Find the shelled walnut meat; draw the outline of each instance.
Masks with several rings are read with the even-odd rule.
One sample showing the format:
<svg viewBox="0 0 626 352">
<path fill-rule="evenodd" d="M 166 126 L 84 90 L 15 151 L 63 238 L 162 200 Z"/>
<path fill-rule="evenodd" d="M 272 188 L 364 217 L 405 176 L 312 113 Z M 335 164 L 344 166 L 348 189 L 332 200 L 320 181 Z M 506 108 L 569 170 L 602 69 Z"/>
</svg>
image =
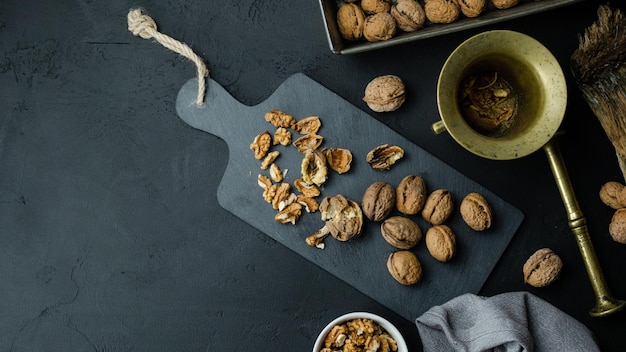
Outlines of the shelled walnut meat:
<svg viewBox="0 0 626 352">
<path fill-rule="evenodd" d="M 358 318 L 333 326 L 325 337 L 322 350 L 315 352 L 333 352 L 337 351 L 354 352 L 362 351 L 383 352 L 389 352 L 398 351 L 397 343 L 389 334 L 385 329 L 371 319 L 362 318 Z"/>
</svg>

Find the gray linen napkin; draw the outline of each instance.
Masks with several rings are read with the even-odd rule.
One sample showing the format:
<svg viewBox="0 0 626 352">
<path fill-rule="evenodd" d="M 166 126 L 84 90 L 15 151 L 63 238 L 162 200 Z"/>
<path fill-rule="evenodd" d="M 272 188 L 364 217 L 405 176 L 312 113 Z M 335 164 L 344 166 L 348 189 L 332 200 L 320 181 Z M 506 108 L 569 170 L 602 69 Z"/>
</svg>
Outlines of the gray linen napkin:
<svg viewBox="0 0 626 352">
<path fill-rule="evenodd" d="M 567 351 L 595 352 L 599 350 L 594 336 L 584 325 L 544 300 L 527 292 L 509 292 L 488 298 L 469 294 L 459 296 L 440 306 L 433 307 L 417 319 L 416 323 L 425 352 L 466 351 L 522 352 Z"/>
</svg>

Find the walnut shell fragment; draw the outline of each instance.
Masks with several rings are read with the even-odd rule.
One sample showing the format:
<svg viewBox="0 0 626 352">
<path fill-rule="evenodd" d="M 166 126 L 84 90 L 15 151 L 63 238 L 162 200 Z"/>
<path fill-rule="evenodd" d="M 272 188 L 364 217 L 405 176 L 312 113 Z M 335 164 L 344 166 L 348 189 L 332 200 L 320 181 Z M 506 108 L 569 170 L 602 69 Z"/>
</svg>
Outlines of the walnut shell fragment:
<svg viewBox="0 0 626 352">
<path fill-rule="evenodd" d="M 308 149 L 305 154 L 301 164 L 301 168 L 302 180 L 308 184 L 319 186 L 323 185 L 326 182 L 328 173 L 327 164 L 325 155 L 321 151 Z"/>
<path fill-rule="evenodd" d="M 426 18 L 423 7 L 415 0 L 397 0 L 395 4 L 392 7 L 390 12 L 396 21 L 398 28 L 406 32 L 412 32 L 424 27 Z"/>
<path fill-rule="evenodd" d="M 299 134 L 305 135 L 310 134 L 314 134 L 318 132 L 321 126 L 321 121 L 318 116 L 311 116 L 303 118 L 294 124 L 293 129 Z"/>
<path fill-rule="evenodd" d="M 374 112 L 389 112 L 397 110 L 405 101 L 406 97 L 404 82 L 398 76 L 392 75 L 383 75 L 372 79 L 366 86 L 363 100 Z"/>
<path fill-rule="evenodd" d="M 269 122 L 276 127 L 290 128 L 296 122 L 293 116 L 286 113 L 282 111 L 277 109 L 273 109 L 273 110 L 266 112 L 264 116 L 266 121 Z"/>
<path fill-rule="evenodd" d="M 340 34 L 344 39 L 356 41 L 363 37 L 363 30 L 366 16 L 361 7 L 356 4 L 347 3 L 339 7 L 337 14 L 337 22 Z"/>
<path fill-rule="evenodd" d="M 302 178 L 299 178 L 293 181 L 293 183 L 294 187 L 303 195 L 307 197 L 311 197 L 311 198 L 319 196 L 321 193 L 318 187 L 313 184 L 306 183 Z"/>
<path fill-rule="evenodd" d="M 364 38 L 370 42 L 375 42 L 384 41 L 390 39 L 395 35 L 397 26 L 393 16 L 387 12 L 380 12 L 366 17 L 363 32 Z"/>
<path fill-rule="evenodd" d="M 263 159 L 267 154 L 271 146 L 272 142 L 272 137 L 269 131 L 265 131 L 254 137 L 253 141 L 249 147 L 254 153 L 255 159 L 259 160 Z"/>
<path fill-rule="evenodd" d="M 340 174 L 346 173 L 350 170 L 352 159 L 352 154 L 349 149 L 337 148 L 330 148 L 322 150 L 322 151 L 326 157 L 328 165 L 331 169 Z"/>
<path fill-rule="evenodd" d="M 299 138 L 293 142 L 294 145 L 300 153 L 304 153 L 308 150 L 317 150 L 322 143 L 324 139 L 323 137 L 314 133 L 305 135 Z"/>
<path fill-rule="evenodd" d="M 339 194 L 334 196 L 324 198 L 320 204 L 321 219 L 325 222 L 325 226 L 334 238 L 340 241 L 347 241 L 353 238 L 358 237 L 361 233 L 363 222 L 363 215 L 359 204 L 352 200 L 345 198 L 343 195 Z"/>
<path fill-rule="evenodd" d="M 387 170 L 391 168 L 394 164 L 404 156 L 404 150 L 397 146 L 390 146 L 387 144 L 383 144 L 371 150 L 366 156 L 366 160 L 369 165 L 374 169 L 379 170 Z"/>
</svg>

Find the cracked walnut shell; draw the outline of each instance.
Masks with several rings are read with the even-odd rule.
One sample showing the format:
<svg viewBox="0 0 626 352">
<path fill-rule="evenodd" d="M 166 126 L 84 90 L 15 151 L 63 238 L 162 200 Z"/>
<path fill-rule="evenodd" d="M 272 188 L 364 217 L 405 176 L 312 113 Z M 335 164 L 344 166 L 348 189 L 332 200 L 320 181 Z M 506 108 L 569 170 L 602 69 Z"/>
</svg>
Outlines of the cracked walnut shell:
<svg viewBox="0 0 626 352">
<path fill-rule="evenodd" d="M 411 285 L 415 284 L 421 280 L 423 273 L 420 261 L 414 253 L 406 250 L 400 250 L 402 251 L 397 251 L 390 254 L 387 261 L 387 267 L 389 272 L 395 280 L 404 285 Z"/>
<path fill-rule="evenodd" d="M 331 169 L 340 174 L 346 173 L 350 170 L 352 159 L 352 154 L 349 149 L 337 148 L 330 148 L 322 150 L 322 151 L 326 157 L 328 165 Z"/>
<path fill-rule="evenodd" d="M 314 134 L 318 132 L 321 126 L 321 121 L 318 116 L 311 116 L 303 118 L 294 124 L 293 129 L 299 134 L 307 135 L 308 134 Z"/>
<path fill-rule="evenodd" d="M 321 219 L 325 222 L 325 226 L 334 238 L 340 241 L 347 241 L 360 235 L 362 230 L 363 218 L 362 212 L 360 206 L 355 201 L 345 198 L 343 195 L 339 194 L 331 197 L 325 197 L 320 204 Z"/>
<path fill-rule="evenodd" d="M 337 20 L 339 32 L 344 39 L 356 41 L 362 38 L 366 15 L 358 4 L 347 3 L 339 7 L 337 14 Z"/>
<path fill-rule="evenodd" d="M 390 146 L 387 144 L 383 144 L 371 150 L 366 156 L 366 161 L 373 169 L 380 170 L 387 170 L 391 168 L 394 164 L 404 156 L 404 150 L 397 146 Z"/>
<path fill-rule="evenodd" d="M 293 143 L 299 152 L 304 153 L 308 150 L 317 150 L 322 143 L 324 139 L 323 137 L 314 133 L 312 133 L 301 137 L 294 141 Z"/>
<path fill-rule="evenodd" d="M 425 14 L 428 20 L 433 23 L 440 23 L 444 24 L 451 23 L 455 21 L 460 17 L 461 11 L 459 6 L 455 0 L 426 0 L 424 6 Z"/>
<path fill-rule="evenodd" d="M 399 29 L 406 32 L 412 32 L 424 27 L 426 18 L 424 10 L 420 3 L 414 0 L 397 0 L 391 9 L 391 14 L 395 20 Z"/>
<path fill-rule="evenodd" d="M 406 97 L 405 86 L 400 77 L 393 75 L 384 75 L 375 78 L 368 83 L 365 89 L 363 100 L 367 104 L 369 108 L 376 112 L 389 112 L 397 110 L 405 101 Z"/>
<path fill-rule="evenodd" d="M 323 185 L 326 182 L 328 173 L 327 164 L 325 155 L 321 151 L 308 149 L 305 154 L 301 164 L 301 168 L 302 180 L 308 184 L 319 186 Z"/>
<path fill-rule="evenodd" d="M 395 35 L 397 26 L 393 16 L 387 12 L 380 12 L 366 17 L 363 30 L 363 34 L 366 40 L 370 42 L 375 42 L 384 41 L 390 39 Z"/>
</svg>

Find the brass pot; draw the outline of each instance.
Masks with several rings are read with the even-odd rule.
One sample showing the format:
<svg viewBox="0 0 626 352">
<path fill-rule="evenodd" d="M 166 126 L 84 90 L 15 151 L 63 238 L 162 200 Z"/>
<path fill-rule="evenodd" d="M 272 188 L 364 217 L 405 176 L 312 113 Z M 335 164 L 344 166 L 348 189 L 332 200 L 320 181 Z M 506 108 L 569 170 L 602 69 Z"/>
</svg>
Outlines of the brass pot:
<svg viewBox="0 0 626 352">
<path fill-rule="evenodd" d="M 556 58 L 540 43 L 527 35 L 512 31 L 496 30 L 481 33 L 465 41 L 454 50 L 445 63 L 440 74 L 437 89 L 437 101 L 441 120 L 433 125 L 433 129 L 437 134 L 446 130 L 462 147 L 475 154 L 488 159 L 505 160 L 519 158 L 530 154 L 544 146 L 556 133 L 564 116 L 567 100 L 567 88 L 563 72 Z M 487 136 L 473 129 L 466 121 L 461 113 L 459 101 L 459 90 L 462 79 L 468 75 L 485 73 L 495 71 L 509 82 L 520 98 L 515 125 L 504 135 L 497 137 Z"/>
<path fill-rule="evenodd" d="M 498 160 L 509 160 L 523 157 L 543 147 L 568 215 L 568 224 L 575 237 L 596 298 L 596 305 L 590 311 L 590 315 L 597 317 L 609 315 L 623 309 L 625 301 L 614 299 L 609 291 L 589 236 L 586 220 L 578 204 L 559 149 L 554 138 L 558 131 L 566 110 L 567 100 L 567 87 L 562 69 L 550 51 L 532 37 L 516 32 L 504 30 L 494 30 L 475 35 L 458 46 L 447 59 L 440 73 L 437 89 L 437 101 L 441 120 L 432 124 L 433 131 L 438 134 L 447 130 L 456 142 L 469 151 L 484 158 Z M 495 71 L 508 82 L 517 96 L 517 112 L 514 123 L 496 137 L 479 132 L 471 127 L 463 115 L 459 97 L 462 81 L 470 75 L 479 75 Z"/>
</svg>

